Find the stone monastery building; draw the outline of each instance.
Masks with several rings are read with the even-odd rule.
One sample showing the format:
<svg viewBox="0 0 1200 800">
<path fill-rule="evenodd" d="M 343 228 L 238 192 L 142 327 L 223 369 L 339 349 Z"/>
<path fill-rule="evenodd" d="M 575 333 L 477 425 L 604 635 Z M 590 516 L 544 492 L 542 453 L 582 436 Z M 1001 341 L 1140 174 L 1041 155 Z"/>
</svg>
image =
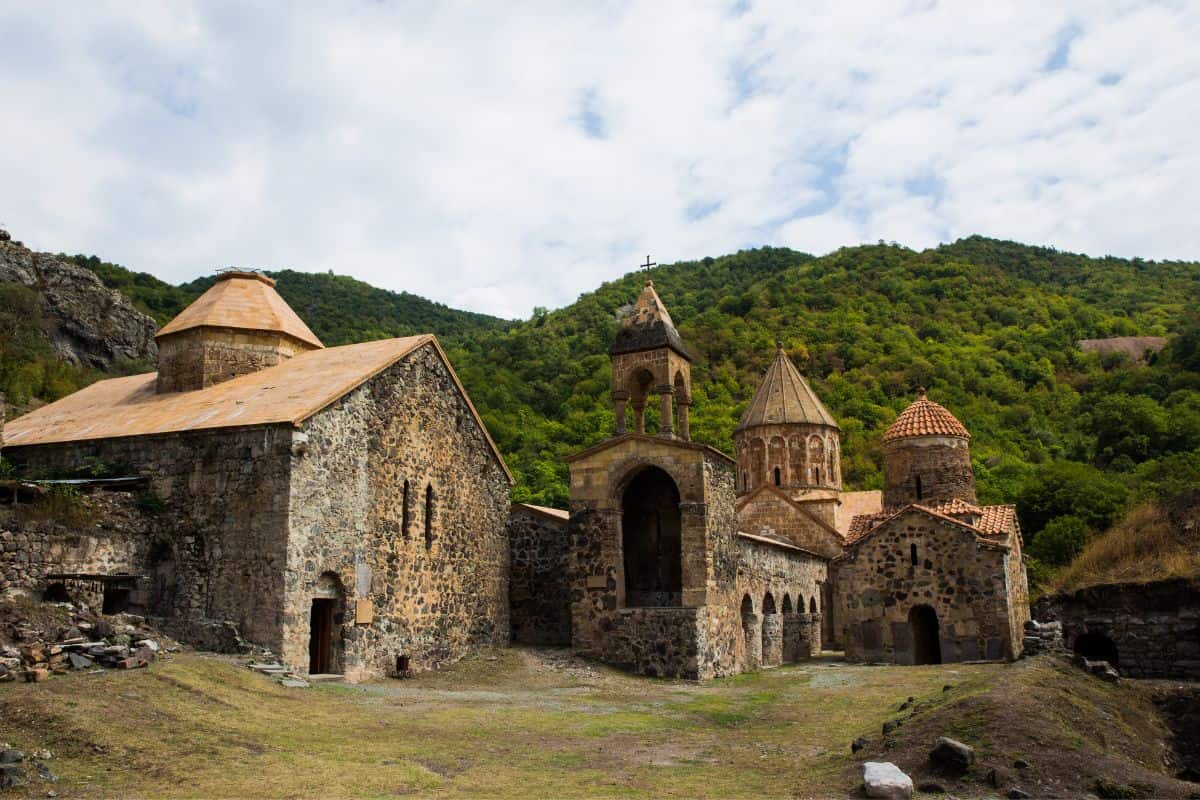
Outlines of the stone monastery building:
<svg viewBox="0 0 1200 800">
<path fill-rule="evenodd" d="M 93 458 L 145 478 L 166 507 L 159 529 L 147 535 L 52 549 L 57 558 L 24 573 L 25 589 L 44 588 L 47 574 L 104 570 L 127 581 L 127 607 L 162 617 L 185 640 L 232 623 L 245 640 L 273 649 L 292 669 L 360 678 L 441 666 L 477 647 L 519 642 L 569 645 L 588 655 L 642 674 L 703 679 L 804 659 L 824 649 L 843 648 L 850 659 L 906 663 L 1015 658 L 1029 607 L 1015 508 L 977 504 L 965 427 L 923 393 L 886 432 L 884 492 L 843 492 L 838 424 L 780 347 L 734 434 L 735 458 L 690 440 L 692 356 L 649 280 L 611 345 L 614 435 L 569 458 L 570 510 L 508 504 L 511 476 L 435 338 L 431 334 L 326 349 L 261 274 L 229 272 L 158 334 L 159 372 L 105 380 L 10 423 L 5 456 L 33 471 L 69 471 Z M 658 401 L 657 430 L 647 431 L 646 406 Z"/>
</svg>

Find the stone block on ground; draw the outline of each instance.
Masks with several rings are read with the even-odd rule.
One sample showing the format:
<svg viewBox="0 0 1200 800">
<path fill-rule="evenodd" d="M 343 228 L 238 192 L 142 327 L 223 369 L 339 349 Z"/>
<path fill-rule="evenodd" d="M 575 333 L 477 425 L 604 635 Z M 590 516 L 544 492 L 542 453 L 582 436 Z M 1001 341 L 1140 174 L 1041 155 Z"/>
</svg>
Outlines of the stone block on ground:
<svg viewBox="0 0 1200 800">
<path fill-rule="evenodd" d="M 864 762 L 863 767 L 863 783 L 867 796 L 871 798 L 879 798 L 883 800 L 908 800 L 912 795 L 914 786 L 912 779 L 891 762 Z"/>
<path fill-rule="evenodd" d="M 961 742 L 945 737 L 939 737 L 929 755 L 930 762 L 933 767 L 946 773 L 961 773 L 966 771 L 974 761 L 974 752 L 971 747 Z"/>
</svg>

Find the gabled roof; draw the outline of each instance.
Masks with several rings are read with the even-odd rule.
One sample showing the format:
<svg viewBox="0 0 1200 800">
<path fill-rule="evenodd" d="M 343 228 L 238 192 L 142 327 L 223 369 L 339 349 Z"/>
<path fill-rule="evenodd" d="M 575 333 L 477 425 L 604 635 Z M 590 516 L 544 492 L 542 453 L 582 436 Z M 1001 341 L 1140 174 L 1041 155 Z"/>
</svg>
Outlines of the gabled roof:
<svg viewBox="0 0 1200 800">
<path fill-rule="evenodd" d="M 6 446 L 16 447 L 274 424 L 299 424 L 426 344 L 434 346 L 499 463 L 511 482 L 512 477 L 500 453 L 435 337 L 428 334 L 305 351 L 279 364 L 202 389 L 167 393 L 156 392 L 156 372 L 100 381 L 62 399 L 9 422 L 5 430 Z"/>
<path fill-rule="evenodd" d="M 834 526 L 830 525 L 807 508 L 804 502 L 794 500 L 788 493 L 779 488 L 769 484 L 765 484 L 737 498 L 735 502 L 735 509 L 740 511 L 751 502 L 763 494 L 771 495 L 788 505 L 834 537 L 841 539 L 841 535 Z"/>
<path fill-rule="evenodd" d="M 665 306 L 657 294 L 651 280 L 647 280 L 644 288 L 634 305 L 632 312 L 622 320 L 622 326 L 609 349 L 610 355 L 668 347 L 690 361 L 692 357 L 677 330 Z"/>
<path fill-rule="evenodd" d="M 732 465 L 736 465 L 736 461 L 728 455 L 710 446 L 696 442 L 677 439 L 670 439 L 647 434 L 639 434 L 631 432 L 611 437 L 582 450 L 564 457 L 564 461 L 569 463 L 613 447 L 634 439 L 642 440 L 679 448 L 703 451 Z"/>
<path fill-rule="evenodd" d="M 769 545 L 801 553 L 825 561 L 830 561 L 829 557 L 806 549 L 798 546 L 789 541 L 784 537 L 778 535 L 752 534 L 741 531 L 737 531 L 735 535 L 739 538 Z"/>
<path fill-rule="evenodd" d="M 527 503 L 516 502 L 511 505 L 510 512 L 522 511 L 526 511 L 553 521 L 565 524 L 569 521 L 569 512 L 565 510 L 531 504 Z"/>
<path fill-rule="evenodd" d="M 837 423 L 821 402 L 780 345 L 775 356 L 750 404 L 744 413 L 736 430 L 760 425 L 800 423 L 838 427 Z"/>
<path fill-rule="evenodd" d="M 950 436 L 970 439 L 970 434 L 958 419 L 944 407 L 928 399 L 925 390 L 922 388 L 916 401 L 911 404 L 898 416 L 885 433 L 882 442 L 887 442 L 904 438 L 927 436 Z"/>
<path fill-rule="evenodd" d="M 998 540 L 1015 531 L 1017 527 L 1015 506 L 1003 505 L 978 507 L 956 500 L 930 507 L 918 504 L 910 504 L 898 509 L 854 517 L 846 536 L 846 546 L 851 547 L 866 538 L 885 523 L 911 511 L 917 511 L 960 526 L 972 532 L 983 542 L 1002 545 Z M 982 516 L 978 524 L 971 524 L 939 509 L 949 510 L 955 504 L 961 504 L 966 511 L 956 512 Z"/>
<path fill-rule="evenodd" d="M 156 339 L 198 327 L 211 327 L 273 332 L 283 334 L 316 348 L 323 347 L 322 343 L 293 310 L 274 289 L 275 283 L 271 278 L 256 272 L 229 271 L 217 276 L 214 285 L 157 332 Z"/>
</svg>

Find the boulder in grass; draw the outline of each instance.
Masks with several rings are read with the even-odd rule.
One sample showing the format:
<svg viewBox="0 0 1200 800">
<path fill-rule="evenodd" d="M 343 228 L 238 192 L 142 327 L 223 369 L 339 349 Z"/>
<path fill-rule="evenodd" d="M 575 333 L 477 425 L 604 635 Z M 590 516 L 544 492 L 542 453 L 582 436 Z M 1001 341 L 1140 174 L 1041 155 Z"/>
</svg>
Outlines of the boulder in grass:
<svg viewBox="0 0 1200 800">
<path fill-rule="evenodd" d="M 867 797 L 885 800 L 907 800 L 912 796 L 914 787 L 912 779 L 898 768 L 895 764 L 888 762 L 864 762 L 863 767 L 863 782 Z"/>
<path fill-rule="evenodd" d="M 930 764 L 936 769 L 945 773 L 960 774 L 968 769 L 974 761 L 974 750 L 969 746 L 956 740 L 945 737 L 939 737 L 929 755 Z"/>
</svg>

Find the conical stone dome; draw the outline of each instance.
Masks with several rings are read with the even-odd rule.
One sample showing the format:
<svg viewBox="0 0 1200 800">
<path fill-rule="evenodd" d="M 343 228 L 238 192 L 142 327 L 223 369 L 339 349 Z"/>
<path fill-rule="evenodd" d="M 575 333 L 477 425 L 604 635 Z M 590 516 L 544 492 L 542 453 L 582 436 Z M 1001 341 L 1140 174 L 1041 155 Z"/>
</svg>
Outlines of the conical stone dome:
<svg viewBox="0 0 1200 800">
<path fill-rule="evenodd" d="M 775 356 L 750 404 L 744 413 L 736 430 L 762 425 L 789 424 L 798 423 L 839 428 L 836 422 L 780 345 Z"/>
<path fill-rule="evenodd" d="M 636 301 L 632 311 L 624 320 L 609 350 L 610 355 L 643 351 L 666 347 L 691 361 L 691 356 L 663 303 L 654 289 L 653 281 L 647 280 L 643 290 Z"/>
</svg>

